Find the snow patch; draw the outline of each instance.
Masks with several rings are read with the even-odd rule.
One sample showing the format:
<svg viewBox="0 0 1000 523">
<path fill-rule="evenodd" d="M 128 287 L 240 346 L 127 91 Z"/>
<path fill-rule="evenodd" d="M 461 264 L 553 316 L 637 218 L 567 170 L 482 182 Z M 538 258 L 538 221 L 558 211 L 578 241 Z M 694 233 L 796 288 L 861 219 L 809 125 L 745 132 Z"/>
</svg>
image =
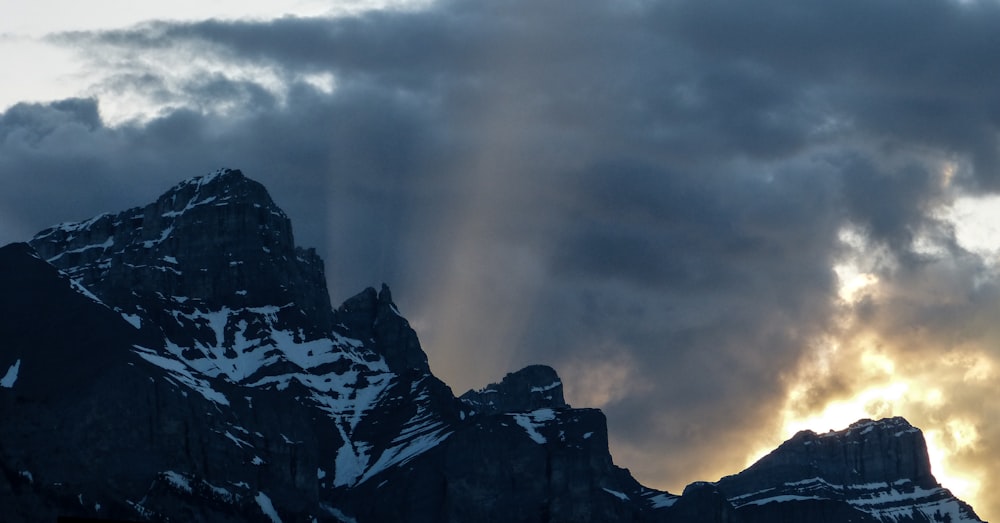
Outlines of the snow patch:
<svg viewBox="0 0 1000 523">
<path fill-rule="evenodd" d="M 742 495 L 729 499 L 737 508 L 749 505 L 764 505 L 770 503 L 803 500 L 828 499 L 843 499 L 856 508 L 882 521 L 912 520 L 918 514 L 922 514 L 929 521 L 940 521 L 939 517 L 947 516 L 953 523 L 978 521 L 965 511 L 959 503 L 943 488 L 926 489 L 910 485 L 908 480 L 895 481 L 892 485 L 885 482 L 845 485 L 835 484 L 818 477 L 785 483 L 784 487 L 793 487 L 795 492 L 781 491 L 769 494 L 772 489 Z M 871 425 L 863 425 L 855 428 L 867 429 Z"/>
<path fill-rule="evenodd" d="M 666 493 L 661 493 L 650 497 L 648 499 L 652 508 L 655 509 L 665 508 L 673 506 L 677 501 L 680 498 Z"/>
<path fill-rule="evenodd" d="M 527 413 L 523 413 L 509 414 L 525 431 L 530 438 L 539 444 L 545 444 L 547 441 L 545 437 L 539 433 L 537 429 L 544 425 L 544 422 L 555 420 L 555 413 L 553 409 L 549 408 L 543 408 Z"/>
<path fill-rule="evenodd" d="M 558 387 L 562 386 L 562 382 L 558 380 L 546 386 L 536 387 L 531 387 L 531 392 L 546 392 L 554 389 Z"/>
<path fill-rule="evenodd" d="M 188 494 L 191 494 L 193 490 L 188 479 L 182 474 L 172 471 L 167 471 L 162 473 L 162 477 L 171 485 L 180 490 Z"/>
<path fill-rule="evenodd" d="M 83 295 L 92 301 L 103 306 L 108 307 L 101 300 L 87 289 L 78 281 L 74 279 L 70 278 L 70 284 L 73 289 L 78 293 Z"/>
<path fill-rule="evenodd" d="M 196 195 L 195 197 L 190 200 L 184 208 L 178 211 L 169 211 L 162 214 L 163 217 L 170 218 L 175 218 L 196 207 L 214 202 L 217 198 L 213 196 L 208 197 L 199 201 Z"/>
<path fill-rule="evenodd" d="M 121 313 L 121 316 L 129 323 L 134 326 L 137 330 L 141 329 L 141 319 L 139 315 L 131 314 Z"/>
<path fill-rule="evenodd" d="M 161 356 L 139 345 L 133 345 L 135 353 L 148 362 L 169 372 L 169 376 L 175 379 L 180 383 L 194 390 L 210 401 L 228 406 L 229 402 L 225 395 L 213 389 L 206 380 L 194 376 L 189 368 L 182 362 Z"/>
<path fill-rule="evenodd" d="M 377 461 L 363 476 L 358 483 L 363 483 L 375 475 L 391 466 L 403 465 L 421 454 L 435 447 L 448 438 L 453 433 L 442 430 L 416 437 L 404 444 L 392 447 L 383 452 Z"/>
<path fill-rule="evenodd" d="M 270 498 L 262 492 L 258 492 L 255 498 L 255 500 L 265 516 L 269 517 L 272 523 L 282 523 L 282 521 L 274 508 Z"/>
<path fill-rule="evenodd" d="M 225 436 L 236 444 L 236 446 L 241 448 L 244 447 L 254 447 L 251 444 L 239 438 L 232 434 L 228 430 L 224 433 L 224 437 Z"/>
<path fill-rule="evenodd" d="M 51 263 L 67 254 L 75 254 L 84 252 L 93 249 L 98 249 L 106 250 L 114 245 L 113 237 L 109 237 L 101 244 L 94 244 L 71 250 L 65 251 L 53 257 L 46 260 L 47 262 Z"/>
<path fill-rule="evenodd" d="M 235 502 L 238 498 L 226 488 L 216 486 L 204 480 L 201 480 L 201 484 L 209 489 L 214 494 L 215 498 L 231 504 Z"/>
<path fill-rule="evenodd" d="M 606 492 L 612 495 L 621 500 L 626 502 L 630 500 L 629 496 L 624 493 L 610 489 L 606 488 L 601 488 Z"/>
<path fill-rule="evenodd" d="M 332 507 L 322 502 L 319 506 L 331 516 L 341 523 L 357 523 L 357 520 L 355 518 L 348 516 L 338 509 Z"/>
<path fill-rule="evenodd" d="M 334 476 L 334 486 L 349 486 L 354 484 L 357 479 L 363 474 L 369 462 L 368 447 L 362 442 L 354 443 L 348 440 L 338 450 L 335 463 Z M 342 436 L 347 436 L 343 432 L 341 428 Z"/>
<path fill-rule="evenodd" d="M 740 506 L 740 507 L 748 505 L 763 505 L 774 502 L 780 503 L 789 501 L 812 500 L 819 500 L 824 499 L 818 496 L 786 495 L 781 495 L 763 499 L 751 501 Z"/>
<path fill-rule="evenodd" d="M 21 361 L 19 358 L 7 371 L 2 379 L 0 379 L 0 387 L 5 388 L 13 388 L 18 376 Z"/>
</svg>

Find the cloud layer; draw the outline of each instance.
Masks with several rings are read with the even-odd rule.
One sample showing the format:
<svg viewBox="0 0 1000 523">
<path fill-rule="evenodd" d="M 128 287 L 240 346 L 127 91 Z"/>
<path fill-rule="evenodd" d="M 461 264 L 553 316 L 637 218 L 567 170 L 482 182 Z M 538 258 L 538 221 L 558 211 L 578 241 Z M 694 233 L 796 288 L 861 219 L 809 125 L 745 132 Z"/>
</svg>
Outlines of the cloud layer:
<svg viewBox="0 0 1000 523">
<path fill-rule="evenodd" d="M 860 406 L 859 416 L 902 414 L 924 428 L 950 456 L 954 472 L 982 478 L 981 492 L 993 492 L 999 432 L 994 374 L 1000 294 L 994 265 L 963 248 L 942 212 L 958 198 L 989 193 L 1000 185 L 997 145 L 1000 111 L 993 51 L 999 48 L 1000 7 L 991 2 L 928 0 L 757 2 L 443 2 L 415 10 L 377 11 L 351 17 L 149 24 L 122 30 L 59 34 L 51 39 L 78 48 L 99 80 L 82 99 L 14 106 L 0 117 L 0 242 L 22 240 L 50 224 L 144 203 L 181 179 L 230 165 L 263 182 L 291 216 L 299 242 L 324 252 L 334 301 L 385 280 L 420 333 L 434 369 L 461 393 L 529 363 L 551 363 L 564 375 L 570 402 L 606 409 L 616 458 L 647 483 L 672 488 L 738 470 L 755 447 L 775 443 L 795 421 L 884 385 L 913 384 L 903 396 L 879 397 Z M 848 273 L 868 277 L 853 296 L 841 295 Z M 980 515 L 1000 514 L 1000 503 L 979 497 Z"/>
</svg>

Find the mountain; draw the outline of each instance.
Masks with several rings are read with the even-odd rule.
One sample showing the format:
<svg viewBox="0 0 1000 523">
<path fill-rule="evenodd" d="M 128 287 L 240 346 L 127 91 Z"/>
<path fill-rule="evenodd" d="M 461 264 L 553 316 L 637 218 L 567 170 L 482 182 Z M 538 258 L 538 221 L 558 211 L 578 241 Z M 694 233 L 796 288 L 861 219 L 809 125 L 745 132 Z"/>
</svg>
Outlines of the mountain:
<svg viewBox="0 0 1000 523">
<path fill-rule="evenodd" d="M 896 417 L 878 421 L 860 420 L 842 431 L 817 434 L 811 431 L 800 432 L 743 472 L 721 479 L 717 484 L 747 521 L 849 521 L 884 523 L 912 522 L 916 523 L 980 521 L 973 509 L 940 486 L 932 475 L 923 433 L 902 418 Z M 838 514 L 835 519 L 827 515 Z"/>
<path fill-rule="evenodd" d="M 148 205 L 46 229 L 27 242 L 0 247 L 0 420 L 0 446 L 0 521 L 51 521 L 64 517 L 128 521 L 545 522 L 628 521 L 668 522 L 843 521 L 978 521 L 972 509 L 941 488 L 931 476 L 921 433 L 901 420 L 885 420 L 826 435 L 801 433 L 746 471 L 714 483 L 693 483 L 680 496 L 644 487 L 611 460 L 605 416 L 598 410 L 568 406 L 557 371 L 535 364 L 458 397 L 432 373 L 416 334 L 394 303 L 389 287 L 367 288 L 335 309 L 330 305 L 323 265 L 316 252 L 296 247 L 289 220 L 261 185 L 236 170 L 225 169 L 180 183 Z"/>
</svg>

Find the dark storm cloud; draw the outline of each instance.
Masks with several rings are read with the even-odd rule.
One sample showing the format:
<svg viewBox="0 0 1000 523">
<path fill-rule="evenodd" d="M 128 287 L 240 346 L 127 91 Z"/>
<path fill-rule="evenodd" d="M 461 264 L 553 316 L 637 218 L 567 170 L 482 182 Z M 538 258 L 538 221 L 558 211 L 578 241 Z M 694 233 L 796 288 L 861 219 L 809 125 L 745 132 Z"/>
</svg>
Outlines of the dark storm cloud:
<svg viewBox="0 0 1000 523">
<path fill-rule="evenodd" d="M 403 188 L 401 162 L 420 162 L 412 150 L 424 141 L 426 124 L 417 124 L 411 110 L 389 97 L 367 92 L 363 100 L 346 92 L 334 99 L 322 98 L 302 85 L 291 93 L 288 104 L 277 110 L 270 101 L 262 109 L 226 119 L 190 110 L 175 110 L 144 125 L 127 125 L 111 128 L 95 123 L 95 100 L 71 100 L 48 105 L 23 105 L 8 109 L 0 123 L 0 169 L 3 173 L 0 210 L 11 219 L 5 220 L 2 235 L 5 242 L 29 238 L 47 223 L 83 219 L 101 212 L 118 210 L 148 202 L 179 180 L 226 166 L 239 167 L 271 188 L 272 195 L 291 215 L 299 242 L 308 246 L 323 246 L 331 234 L 352 247 L 346 266 L 362 267 L 395 238 L 375 233 L 386 228 L 377 222 L 394 212 Z M 348 272 L 342 279 L 339 272 L 331 275 L 343 298 L 381 276 Z M 335 190 L 341 198 L 336 207 L 327 205 L 328 192 Z M 243 84 L 235 83 L 222 91 L 239 91 Z M 347 256 L 332 252 L 327 257 L 342 259 Z"/>
<path fill-rule="evenodd" d="M 377 12 L 349 18 L 152 24 L 124 30 L 57 35 L 54 39 L 86 49 L 101 76 L 102 105 L 118 94 L 138 94 L 166 106 L 153 120 L 109 126 L 98 120 L 94 100 L 11 107 L 0 120 L 2 241 L 20 240 L 51 223 L 143 203 L 180 179 L 230 165 L 263 182 L 291 215 L 300 243 L 319 246 L 326 257 L 334 302 L 381 279 L 391 283 L 404 312 L 414 319 L 434 365 L 458 389 L 484 384 L 525 363 L 552 363 L 565 375 L 571 400 L 606 407 L 616 448 L 642 479 L 671 485 L 739 469 L 750 441 L 772 430 L 789 380 L 817 338 L 840 329 L 835 264 L 848 254 L 839 234 L 848 225 L 895 258 L 919 261 L 913 240 L 931 232 L 953 241 L 932 212 L 955 194 L 940 172 L 941 161 L 963 165 L 953 182 L 969 192 L 993 187 L 998 178 L 996 144 L 1000 113 L 997 93 L 1000 10 L 991 3 L 960 3 L 941 0 L 709 2 L 443 2 L 419 11 Z M 873 300 L 868 322 L 890 331 L 906 308 Z M 837 375 L 816 388 L 816 396 L 831 397 L 850 389 Z M 309 86 L 308 75 L 331 74 L 332 92 Z M 964 293 L 971 279 L 959 277 L 939 291 L 949 295 Z M 267 71 L 283 84 L 233 71 L 242 67 Z M 887 268 L 880 277 L 918 280 Z M 950 316 L 920 310 L 914 316 L 942 318 Z M 166 72 L 159 61 L 187 66 Z"/>
</svg>

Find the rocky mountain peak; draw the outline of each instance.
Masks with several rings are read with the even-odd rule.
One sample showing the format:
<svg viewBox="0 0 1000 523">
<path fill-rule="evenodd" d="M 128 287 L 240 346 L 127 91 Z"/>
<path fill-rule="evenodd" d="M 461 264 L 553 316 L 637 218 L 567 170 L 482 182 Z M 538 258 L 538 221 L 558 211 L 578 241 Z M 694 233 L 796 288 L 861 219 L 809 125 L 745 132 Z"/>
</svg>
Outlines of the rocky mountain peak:
<svg viewBox="0 0 1000 523">
<path fill-rule="evenodd" d="M 253 204 L 265 205 L 278 214 L 285 215 L 274 203 L 263 185 L 245 176 L 240 169 L 222 168 L 209 174 L 195 177 L 182 181 L 158 198 L 157 203 L 162 202 L 170 208 L 165 211 L 179 213 L 198 205 L 246 202 Z"/>
<path fill-rule="evenodd" d="M 842 430 L 820 434 L 810 431 L 801 431 L 741 474 L 748 478 L 757 477 L 766 481 L 784 483 L 815 477 L 840 485 L 876 483 L 891 483 L 904 479 L 928 488 L 937 486 L 932 475 L 923 434 L 901 417 L 877 421 L 861 420 Z"/>
<path fill-rule="evenodd" d="M 322 332 L 330 328 L 331 312 L 322 261 L 312 249 L 296 248 L 289 219 L 275 204 L 264 187 L 236 169 L 223 169 L 179 183 L 150 204 L 114 214 L 105 214 L 85 221 L 58 225 L 41 232 L 29 243 L 46 260 L 100 297 L 128 312 L 160 308 L 163 300 L 175 299 L 212 310 L 294 303 L 307 314 L 307 322 Z"/>
<path fill-rule="evenodd" d="M 903 479 L 910 480 L 923 487 L 929 488 L 936 485 L 931 470 L 925 442 L 921 431 L 900 416 L 879 420 L 863 419 L 840 431 L 830 431 L 824 434 L 817 434 L 811 431 L 801 431 L 759 462 L 762 468 L 783 468 L 784 464 L 803 458 L 814 464 L 817 476 L 840 484 L 886 482 L 890 483 Z"/>
<path fill-rule="evenodd" d="M 361 340 L 379 351 L 391 371 L 401 374 L 414 373 L 420 375 L 430 374 L 427 357 L 421 348 L 417 336 L 392 300 L 391 289 L 383 283 L 379 292 L 370 287 L 345 301 L 334 313 L 334 330 L 340 334 Z"/>
<path fill-rule="evenodd" d="M 947 514 L 951 521 L 980 521 L 971 508 L 939 485 L 932 474 L 926 445 L 922 432 L 903 418 L 896 417 L 879 420 L 863 419 L 842 430 L 818 434 L 812 431 L 801 431 L 740 474 L 724 478 L 717 483 L 737 508 L 745 507 L 764 519 L 782 519 L 793 513 L 807 521 L 832 510 L 871 518 L 857 521 L 895 521 L 893 514 L 902 507 L 912 512 L 911 521 L 935 521 Z M 781 503 L 791 499 L 801 500 L 794 503 Z"/>
<path fill-rule="evenodd" d="M 570 409 L 555 369 L 532 364 L 460 399 L 431 373 L 416 334 L 395 304 L 389 287 L 368 288 L 331 311 L 320 257 L 295 246 L 289 221 L 261 185 L 236 170 L 224 169 L 179 183 L 148 205 L 46 229 L 30 242 L 0 248 L 0 419 L 18 421 L 0 424 L 0 501 L 3 522 L 53 521 L 65 515 L 112 520 L 241 522 L 245 521 L 476 521 L 480 522 L 615 521 L 751 523 L 803 521 L 878 523 L 979 522 L 974 511 L 933 480 L 921 432 L 903 419 L 862 420 L 839 432 L 801 432 L 744 472 L 713 483 L 694 482 L 679 496 L 644 487 L 610 458 L 606 417 L 597 409 Z"/>
<path fill-rule="evenodd" d="M 543 408 L 569 408 L 564 399 L 562 382 L 555 370 L 545 365 L 532 365 L 506 375 L 501 382 L 491 384 L 477 391 L 471 390 L 462 395 L 460 399 L 479 413 L 492 414 L 507 412 L 530 411 Z"/>
</svg>

